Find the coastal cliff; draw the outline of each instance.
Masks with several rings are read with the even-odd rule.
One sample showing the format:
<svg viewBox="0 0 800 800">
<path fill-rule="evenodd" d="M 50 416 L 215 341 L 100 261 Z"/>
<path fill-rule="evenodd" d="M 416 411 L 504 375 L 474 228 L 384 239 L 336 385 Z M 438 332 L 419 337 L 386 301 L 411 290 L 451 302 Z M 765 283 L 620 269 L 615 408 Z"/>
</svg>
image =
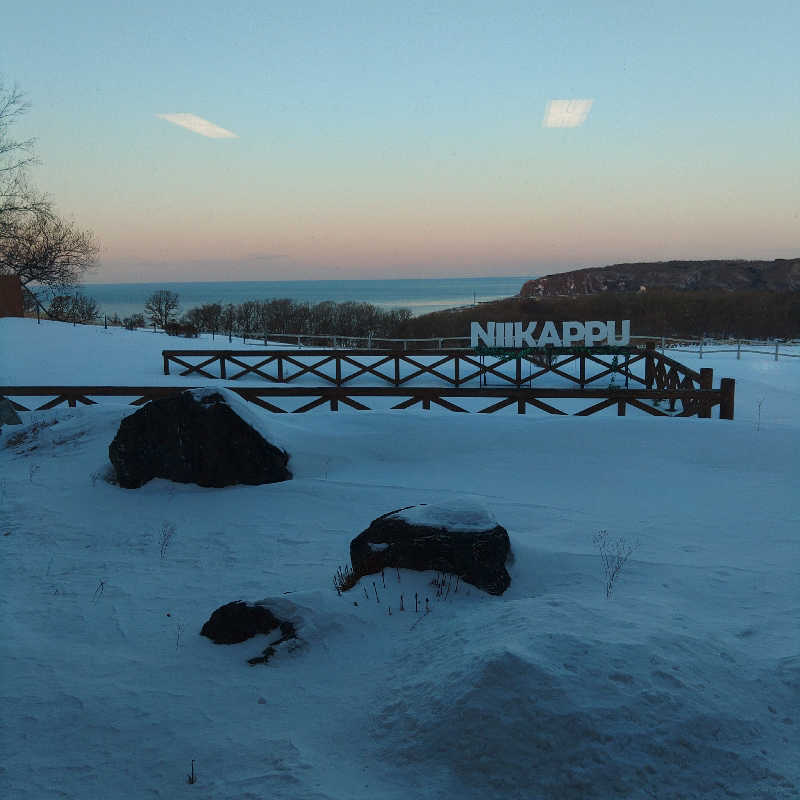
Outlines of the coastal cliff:
<svg viewBox="0 0 800 800">
<path fill-rule="evenodd" d="M 654 289 L 667 289 L 683 291 L 717 290 L 722 291 L 800 291 L 800 258 L 766 261 L 728 260 L 688 261 L 618 264 L 602 267 L 584 268 L 527 281 L 521 288 L 520 298 L 590 295 L 605 292 L 636 292 Z"/>
</svg>

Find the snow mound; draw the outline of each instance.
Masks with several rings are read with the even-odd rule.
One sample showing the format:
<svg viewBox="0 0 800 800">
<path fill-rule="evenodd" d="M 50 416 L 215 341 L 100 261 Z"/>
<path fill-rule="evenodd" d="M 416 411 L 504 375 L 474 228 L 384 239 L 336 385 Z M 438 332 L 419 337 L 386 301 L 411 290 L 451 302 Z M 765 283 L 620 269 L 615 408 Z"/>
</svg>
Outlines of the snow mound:
<svg viewBox="0 0 800 800">
<path fill-rule="evenodd" d="M 720 669 L 720 654 L 710 643 L 691 641 L 692 660 L 676 668 L 666 656 L 673 643 L 668 639 L 646 643 L 605 642 L 552 633 L 526 634 L 527 615 L 505 614 L 508 629 L 473 628 L 467 654 L 461 658 L 452 637 L 422 642 L 407 654 L 406 666 L 387 677 L 391 688 L 375 718 L 375 736 L 382 756 L 407 775 L 409 768 L 438 782 L 443 796 L 600 800 L 628 797 L 687 798 L 796 798 L 797 788 L 788 777 L 770 770 L 766 750 L 768 726 L 781 724 L 767 713 L 762 721 L 738 714 L 730 693 L 741 692 L 742 677 L 734 665 Z M 752 680 L 751 691 L 763 694 L 766 711 L 770 675 L 765 674 Z M 781 701 L 792 705 L 787 692 Z"/>
<path fill-rule="evenodd" d="M 400 510 L 391 515 L 410 524 L 429 527 L 442 528 L 457 532 L 477 532 L 489 530 L 497 526 L 497 521 L 492 512 L 482 503 L 472 498 L 464 497 L 433 504 L 423 504 Z"/>
<path fill-rule="evenodd" d="M 100 435 L 107 435 L 118 427 L 122 418 L 137 409 L 127 406 L 92 407 L 90 414 L 86 408 L 72 408 L 62 406 L 55 409 L 25 413 L 23 424 L 3 427 L 0 437 L 0 449 L 8 449 L 16 455 L 45 454 L 55 456 L 72 455 L 88 446 L 91 439 Z"/>
</svg>

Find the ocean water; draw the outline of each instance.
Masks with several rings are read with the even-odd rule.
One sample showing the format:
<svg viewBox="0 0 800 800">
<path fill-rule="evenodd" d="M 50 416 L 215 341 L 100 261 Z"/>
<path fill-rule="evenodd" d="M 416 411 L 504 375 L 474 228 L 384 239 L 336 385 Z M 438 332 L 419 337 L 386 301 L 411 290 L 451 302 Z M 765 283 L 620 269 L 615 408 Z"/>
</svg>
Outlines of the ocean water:
<svg viewBox="0 0 800 800">
<path fill-rule="evenodd" d="M 97 300 L 102 313 L 124 317 L 143 310 L 146 299 L 155 291 L 165 289 L 178 293 L 181 312 L 206 303 L 237 304 L 247 300 L 260 300 L 283 298 L 312 303 L 327 301 L 341 302 L 350 301 L 367 302 L 383 308 L 409 308 L 414 315 L 517 295 L 524 282 L 534 276 L 371 280 L 357 280 L 214 282 L 84 284 L 83 293 Z"/>
</svg>

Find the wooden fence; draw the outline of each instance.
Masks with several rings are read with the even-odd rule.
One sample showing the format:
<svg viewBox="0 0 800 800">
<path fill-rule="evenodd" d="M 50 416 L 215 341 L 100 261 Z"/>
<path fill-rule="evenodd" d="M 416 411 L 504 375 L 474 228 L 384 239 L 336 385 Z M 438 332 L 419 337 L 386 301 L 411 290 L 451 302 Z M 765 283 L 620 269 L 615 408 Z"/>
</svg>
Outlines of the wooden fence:
<svg viewBox="0 0 800 800">
<path fill-rule="evenodd" d="M 264 380 L 268 386 L 227 386 L 246 400 L 274 413 L 303 413 L 324 405 L 336 412 L 340 405 L 358 410 L 370 410 L 370 398 L 386 405 L 380 398 L 397 399 L 391 409 L 439 407 L 454 412 L 492 413 L 511 406 L 523 415 L 529 406 L 549 414 L 587 416 L 613 407 L 621 417 L 629 406 L 651 415 L 711 418 L 713 408 L 718 406 L 720 419 L 734 419 L 735 380 L 725 377 L 716 390 L 713 386 L 713 370 L 705 368 L 697 372 L 656 350 L 651 342 L 646 347 L 553 349 L 503 352 L 385 352 L 349 350 L 163 350 L 163 367 L 166 375 L 174 364 L 182 375 L 229 382 L 242 378 Z M 17 410 L 32 411 L 19 400 L 31 398 L 50 398 L 34 410 L 44 410 L 65 403 L 71 406 L 96 403 L 92 398 L 111 397 L 130 398 L 133 406 L 196 386 L 0 386 L 0 394 L 9 397 Z M 297 402 L 301 405 L 290 409 L 277 405 Z M 553 403 L 567 400 L 567 410 Z"/>
<path fill-rule="evenodd" d="M 402 338 L 382 338 L 371 336 L 353 336 L 338 334 L 303 334 L 266 332 L 262 334 L 246 333 L 215 334 L 221 339 L 227 339 L 231 346 L 237 339 L 241 341 L 242 346 L 263 347 L 278 345 L 309 349 L 342 349 L 380 351 L 436 352 L 444 350 L 472 351 L 471 338 L 462 336 Z M 659 342 L 660 350 L 678 348 L 683 352 L 697 354 L 702 360 L 704 353 L 736 353 L 739 360 L 742 353 L 772 356 L 776 361 L 779 357 L 800 358 L 800 354 L 797 350 L 800 340 L 760 340 L 702 337 L 690 339 L 670 336 L 636 335 L 629 340 L 632 345 L 644 346 L 649 342 Z"/>
<path fill-rule="evenodd" d="M 615 406 L 618 416 L 624 416 L 628 406 L 655 416 L 669 416 L 711 418 L 713 407 L 718 406 L 720 419 L 734 419 L 734 380 L 724 378 L 720 389 L 584 389 L 526 389 L 498 387 L 457 388 L 453 387 L 343 387 L 339 386 L 295 387 L 256 387 L 230 386 L 226 387 L 244 399 L 274 413 L 286 413 L 287 409 L 275 404 L 280 401 L 300 401 L 301 405 L 291 409 L 291 413 L 302 413 L 327 404 L 332 411 L 339 411 L 340 404 L 360 411 L 372 409 L 366 402 L 371 398 L 397 398 L 401 402 L 391 405 L 391 409 L 405 409 L 418 406 L 427 411 L 435 406 L 454 412 L 469 412 L 464 406 L 465 401 L 480 400 L 477 413 L 493 413 L 516 404 L 517 413 L 524 414 L 529 406 L 550 414 L 587 416 Z M 155 387 L 151 386 L 68 386 L 55 387 L 33 386 L 0 386 L 0 394 L 9 398 L 16 410 L 23 411 L 50 409 L 65 403 L 70 406 L 95 404 L 98 398 L 130 398 L 130 405 L 141 405 L 153 399 L 170 396 L 194 387 L 184 386 Z M 557 400 L 581 401 L 579 410 L 566 411 L 552 404 Z M 49 397 L 43 404 L 30 408 L 13 398 L 25 399 Z M 658 406 L 663 401 L 667 408 Z"/>
<path fill-rule="evenodd" d="M 711 389 L 712 370 L 706 369 L 697 372 L 656 350 L 653 342 L 644 347 L 586 348 L 549 348 L 501 352 L 488 350 L 483 352 L 455 350 L 398 352 L 394 351 L 309 349 L 291 350 L 162 350 L 164 375 L 169 375 L 173 365 L 181 376 L 197 376 L 213 380 L 261 379 L 270 383 L 285 384 L 308 378 L 336 386 L 352 384 L 364 378 L 397 388 L 432 379 L 434 383 L 456 387 L 494 384 L 518 389 L 544 383 L 548 377 L 581 389 L 619 378 L 629 389 L 632 384 L 648 390 Z"/>
</svg>

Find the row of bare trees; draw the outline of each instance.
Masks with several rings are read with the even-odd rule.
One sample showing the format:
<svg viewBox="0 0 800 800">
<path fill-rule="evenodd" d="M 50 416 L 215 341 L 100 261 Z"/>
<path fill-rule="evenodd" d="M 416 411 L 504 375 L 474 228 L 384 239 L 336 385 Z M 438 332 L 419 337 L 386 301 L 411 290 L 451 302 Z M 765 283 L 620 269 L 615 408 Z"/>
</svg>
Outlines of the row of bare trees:
<svg viewBox="0 0 800 800">
<path fill-rule="evenodd" d="M 337 336 L 390 338 L 402 336 L 412 316 L 410 309 L 383 309 L 368 303 L 358 302 L 337 303 L 329 301 L 314 304 L 282 298 L 261 301 L 251 300 L 237 305 L 213 303 L 189 309 L 180 321 L 200 332 L 215 332 L 256 338 L 270 334 L 333 335 Z"/>
<path fill-rule="evenodd" d="M 35 162 L 32 139 L 22 140 L 12 137 L 12 127 L 29 108 L 19 88 L 6 86 L 0 75 L 0 274 L 18 276 L 23 287 L 27 305 L 47 312 L 44 303 L 59 298 L 56 310 L 62 313 L 70 292 L 80 281 L 86 271 L 97 265 L 99 247 L 93 234 L 57 214 L 50 198 L 33 187 L 29 181 L 29 168 Z"/>
</svg>

